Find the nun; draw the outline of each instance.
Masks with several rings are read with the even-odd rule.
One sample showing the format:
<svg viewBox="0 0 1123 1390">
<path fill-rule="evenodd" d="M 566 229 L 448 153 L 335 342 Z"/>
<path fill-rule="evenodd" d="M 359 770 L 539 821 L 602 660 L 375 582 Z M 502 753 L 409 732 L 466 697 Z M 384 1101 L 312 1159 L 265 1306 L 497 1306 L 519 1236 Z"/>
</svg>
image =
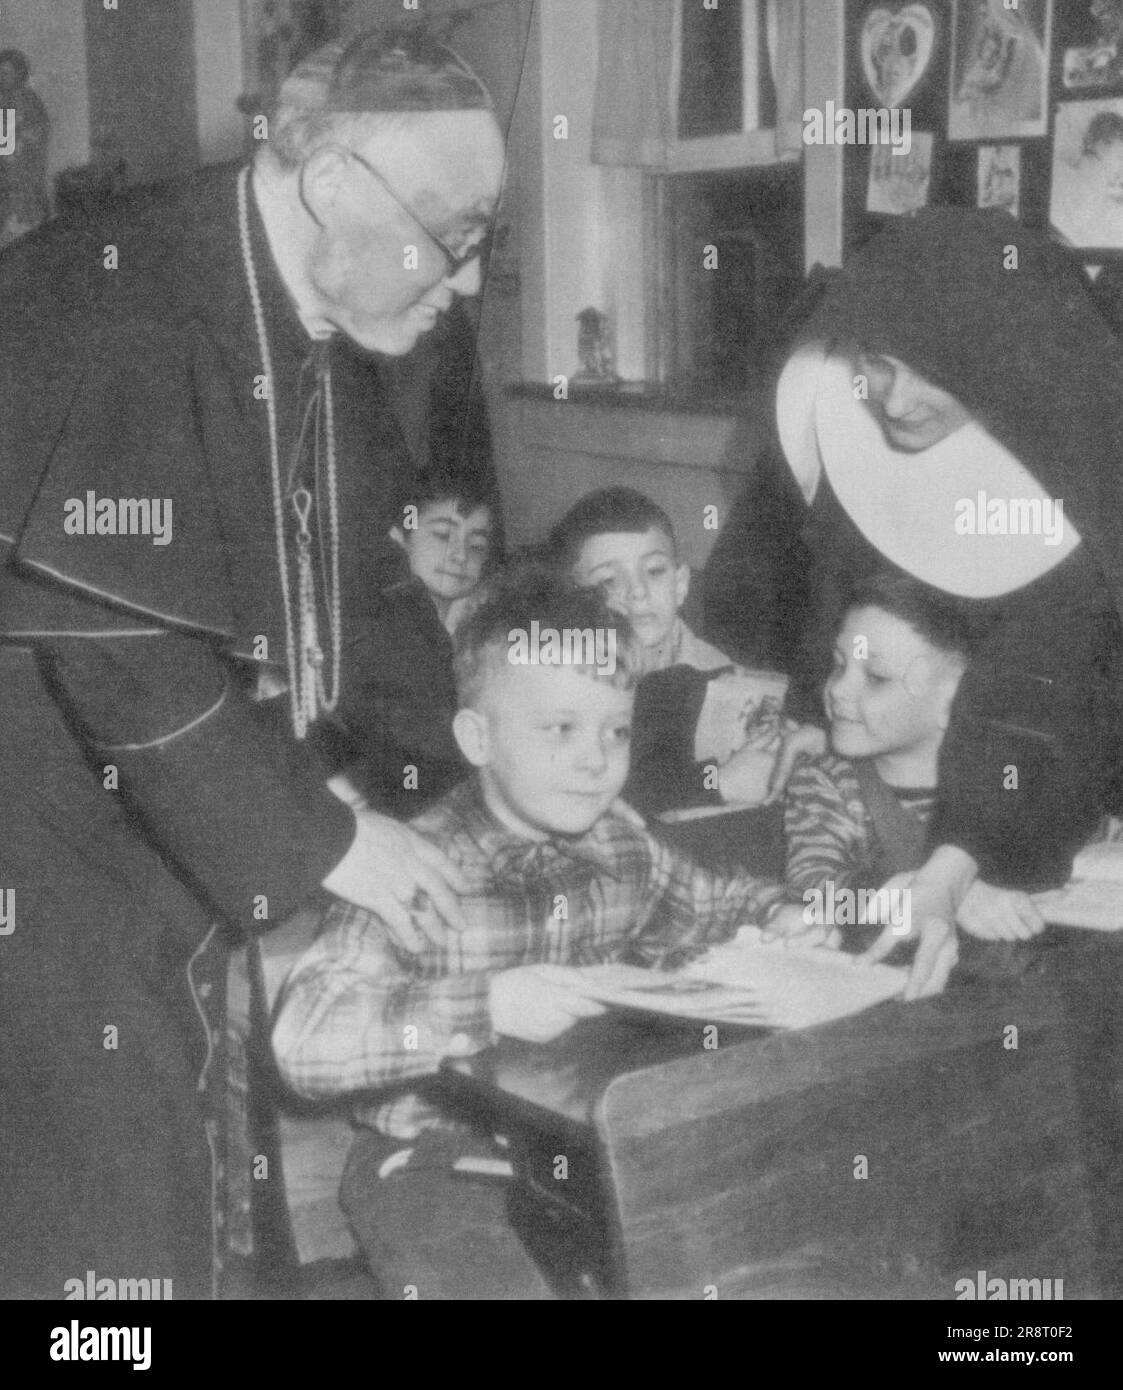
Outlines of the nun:
<svg viewBox="0 0 1123 1390">
<path fill-rule="evenodd" d="M 842 271 L 819 279 L 816 299 L 783 365 L 776 396 L 780 446 L 806 506 L 807 601 L 788 709 L 803 725 L 788 741 L 775 782 L 782 783 L 798 753 L 823 749 L 821 694 L 837 625 L 851 584 L 887 564 L 956 599 L 982 634 L 976 655 L 960 685 L 940 754 L 938 794 L 922 865 L 910 878 L 913 923 L 922 924 L 909 992 L 940 990 L 956 960 L 955 925 L 987 938 L 1022 938 L 1042 925 L 1026 894 L 1065 882 L 1076 850 L 1118 802 L 1123 726 L 1120 716 L 1123 589 L 1123 348 L 1096 309 L 1082 269 L 1048 240 L 997 211 L 933 209 L 892 225 L 853 256 Z M 870 952 L 879 959 L 898 941 L 887 931 Z"/>
</svg>

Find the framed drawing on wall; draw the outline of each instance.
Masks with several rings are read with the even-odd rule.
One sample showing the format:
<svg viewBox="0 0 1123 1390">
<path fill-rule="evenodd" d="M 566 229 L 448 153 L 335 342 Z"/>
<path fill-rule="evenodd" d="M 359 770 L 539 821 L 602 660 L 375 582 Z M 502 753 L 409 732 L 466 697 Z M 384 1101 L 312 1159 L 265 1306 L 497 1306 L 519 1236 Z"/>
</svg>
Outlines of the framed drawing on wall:
<svg viewBox="0 0 1123 1390">
<path fill-rule="evenodd" d="M 885 144 L 873 146 L 870 152 L 870 168 L 866 207 L 868 212 L 895 215 L 905 215 L 926 206 L 929 200 L 933 144 L 933 136 L 929 133 L 917 132 L 912 134 L 910 149 L 906 152 Z"/>
<path fill-rule="evenodd" d="M 1053 151 L 1053 172 L 1050 218 L 1053 228 L 1071 246 L 1082 249 L 1123 250 L 1123 98 L 1105 100 L 1062 102 L 1057 109 Z"/>
<path fill-rule="evenodd" d="M 977 205 L 980 209 L 1003 208 L 1016 218 L 1020 215 L 1021 191 L 1021 146 L 1013 144 L 979 145 L 977 157 Z"/>
<path fill-rule="evenodd" d="M 1063 48 L 1062 82 L 1065 91 L 1084 92 L 1090 95 L 1123 90 L 1123 0 L 1066 0 L 1065 13 L 1070 43 Z"/>
<path fill-rule="evenodd" d="M 1048 123 L 1049 62 L 1052 25 L 1052 0 L 1020 0 L 1016 8 L 1008 8 L 1002 0 L 957 0 L 954 6 L 948 115 L 949 140 L 1005 140 L 1046 135 Z"/>
<path fill-rule="evenodd" d="M 1008 10 L 1004 0 L 847 0 L 845 19 L 846 51 L 846 104 L 852 108 L 899 105 L 911 115 L 911 149 L 895 156 L 857 145 L 844 155 L 844 245 L 849 252 L 878 232 L 888 216 L 906 216 L 927 205 L 1003 208 L 1027 226 L 1048 225 L 1052 147 L 1049 139 L 1051 109 L 1060 90 L 1060 59 L 1065 49 L 1085 39 L 1088 30 L 1050 0 L 1020 0 Z"/>
<path fill-rule="evenodd" d="M 876 105 L 890 108 L 906 106 L 914 93 L 924 85 L 938 53 L 939 11 L 928 4 L 912 3 L 895 10 L 881 3 L 870 3 L 860 8 L 858 15 L 857 40 L 865 89 Z"/>
</svg>

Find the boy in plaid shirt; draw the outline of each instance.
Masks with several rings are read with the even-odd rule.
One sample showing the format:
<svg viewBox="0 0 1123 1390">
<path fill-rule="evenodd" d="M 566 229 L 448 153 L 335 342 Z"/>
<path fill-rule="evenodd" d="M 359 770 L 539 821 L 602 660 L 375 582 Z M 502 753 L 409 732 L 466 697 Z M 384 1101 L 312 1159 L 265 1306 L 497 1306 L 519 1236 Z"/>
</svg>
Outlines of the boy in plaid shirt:
<svg viewBox="0 0 1123 1390">
<path fill-rule="evenodd" d="M 630 720 L 639 663 L 631 629 L 596 594 L 546 570 L 523 568 L 498 579 L 491 596 L 457 634 L 456 673 L 460 705 L 453 733 L 476 775 L 411 822 L 456 863 L 470 887 L 461 904 L 468 927 L 441 939 L 417 903 L 415 940 L 396 941 L 380 918 L 341 901 L 328 910 L 322 933 L 286 982 L 273 1043 L 283 1077 L 299 1094 L 315 1099 L 433 1075 L 443 1057 L 481 1050 L 501 1034 L 539 1042 L 550 1040 L 602 1007 L 538 974 L 540 963 L 591 964 L 620 959 L 657 966 L 672 965 L 762 916 L 783 890 L 745 876 L 718 878 L 651 837 L 636 814 L 617 800 L 627 776 Z M 422 1297 L 549 1297 L 541 1276 L 505 1222 L 502 1191 L 493 1184 L 449 1181 L 449 1162 L 482 1144 L 412 1093 L 382 1104 L 374 1114 L 375 1131 L 355 1143 L 344 1179 L 341 1199 L 379 1279 L 393 1297 L 412 1284 Z"/>
</svg>

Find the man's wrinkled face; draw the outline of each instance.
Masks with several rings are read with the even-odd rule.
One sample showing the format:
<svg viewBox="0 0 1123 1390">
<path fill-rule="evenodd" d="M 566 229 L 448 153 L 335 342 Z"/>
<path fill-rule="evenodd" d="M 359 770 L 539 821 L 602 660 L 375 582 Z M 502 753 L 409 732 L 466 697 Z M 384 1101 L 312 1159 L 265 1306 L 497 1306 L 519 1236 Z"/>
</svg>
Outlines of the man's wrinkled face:
<svg viewBox="0 0 1123 1390">
<path fill-rule="evenodd" d="M 482 243 L 492 221 L 500 193 L 504 162 L 503 142 L 494 116 L 484 111 L 415 113 L 402 118 L 400 128 L 350 155 L 343 149 L 320 152 L 321 169 L 330 163 L 319 228 L 309 256 L 308 277 L 328 320 L 366 350 L 397 356 L 407 354 L 459 297 L 479 294 L 483 275 L 478 256 L 452 267 L 442 243 L 460 258 Z"/>
<path fill-rule="evenodd" d="M 956 398 L 912 371 L 904 362 L 889 356 L 859 351 L 854 354 L 854 374 L 865 378 L 867 387 L 866 405 L 877 420 L 889 445 L 894 448 L 910 452 L 922 451 L 938 443 L 970 421 L 972 415 Z"/>
</svg>

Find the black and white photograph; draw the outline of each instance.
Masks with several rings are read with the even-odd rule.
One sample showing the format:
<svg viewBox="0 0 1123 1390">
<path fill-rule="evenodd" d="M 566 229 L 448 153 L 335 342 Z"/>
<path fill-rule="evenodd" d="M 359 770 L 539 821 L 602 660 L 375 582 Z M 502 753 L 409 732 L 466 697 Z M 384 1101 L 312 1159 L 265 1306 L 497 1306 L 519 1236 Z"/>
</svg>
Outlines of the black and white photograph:
<svg viewBox="0 0 1123 1390">
<path fill-rule="evenodd" d="M 948 4 L 719 0 L 4 0 L 0 23 L 0 1293 L 28 1362 L 107 1361 L 180 1376 L 223 1363 L 261 1375 L 309 1345 L 324 1371 L 354 1334 L 309 1303 L 766 1301 L 786 1347 L 810 1310 L 830 1367 L 852 1341 L 908 1370 L 959 1360 L 1032 1365 L 1092 1358 L 1081 1311 L 1123 1296 L 1123 259 L 1123 97 L 1065 99 L 1048 127 L 1049 3 L 968 3 Z M 1038 197 L 1036 151 L 1053 161 L 1051 229 L 1011 221 Z M 362 1329 L 376 1356 L 399 1316 L 379 1309 Z"/>
<path fill-rule="evenodd" d="M 1053 0 L 1021 0 L 1012 6 L 1004 0 L 955 0 L 947 135 L 951 140 L 1006 139 L 1045 135 L 1047 129 L 1049 64 Z"/>
<path fill-rule="evenodd" d="M 936 13 L 926 4 L 914 3 L 898 8 L 876 3 L 868 6 L 861 20 L 860 39 L 862 72 L 869 95 L 873 97 L 876 105 L 889 108 L 905 106 L 918 87 L 924 83 L 937 50 L 938 21 Z"/>
<path fill-rule="evenodd" d="M 868 212 L 895 215 L 910 214 L 928 203 L 931 172 L 933 137 L 930 133 L 912 131 L 909 150 L 895 149 L 888 143 L 871 146 L 869 184 L 866 207 Z"/>
<path fill-rule="evenodd" d="M 1094 92 L 1123 86 L 1123 0 L 1080 0 L 1076 5 L 1065 6 L 1071 23 L 1074 11 L 1078 12 L 1076 18 L 1083 21 L 1083 42 L 1064 48 L 1062 84 L 1067 89 Z"/>
<path fill-rule="evenodd" d="M 1020 211 L 1021 177 L 1021 147 L 1017 145 L 979 145 L 978 150 L 977 187 L 977 207 L 982 208 L 1001 207 L 1017 219 Z"/>
<path fill-rule="evenodd" d="M 1123 251 L 1123 99 L 1093 101 L 1063 102 L 1058 105 L 1055 123 L 1050 218 L 1053 228 L 1069 245 L 1080 248 L 1107 248 Z"/>
</svg>

